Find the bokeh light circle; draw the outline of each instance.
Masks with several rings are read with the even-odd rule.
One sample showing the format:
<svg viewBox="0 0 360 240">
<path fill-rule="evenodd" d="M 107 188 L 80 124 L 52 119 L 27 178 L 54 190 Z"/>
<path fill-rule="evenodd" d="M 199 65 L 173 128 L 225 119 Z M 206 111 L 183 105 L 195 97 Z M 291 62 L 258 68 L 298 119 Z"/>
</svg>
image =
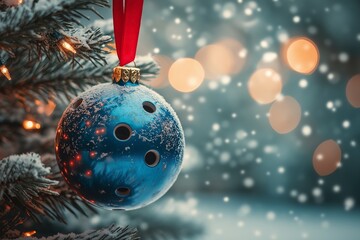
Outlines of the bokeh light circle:
<svg viewBox="0 0 360 240">
<path fill-rule="evenodd" d="M 199 62 L 194 59 L 188 58 L 182 58 L 177 60 L 171 65 L 168 76 L 169 76 L 169 81 L 171 86 L 178 91 L 183 92 L 191 92 L 197 89 L 202 83 L 204 79 L 205 74 L 204 70 L 202 66 Z"/>
<path fill-rule="evenodd" d="M 292 39 L 286 44 L 284 54 L 284 58 L 287 63 L 291 69 L 297 72 L 304 74 L 311 74 L 317 67 L 319 62 L 320 56 L 318 49 L 315 43 L 311 40 L 307 38 L 303 37 L 298 37 Z"/>
<path fill-rule="evenodd" d="M 251 96 L 254 100 L 260 104 L 267 104 L 272 102 L 281 94 L 282 86 L 282 80 L 280 75 L 274 70 L 269 68 L 259 69 L 254 72 L 250 78 L 248 84 L 248 89 Z"/>
<path fill-rule="evenodd" d="M 280 60 L 280 58 L 277 53 L 273 52 L 265 52 L 262 57 L 262 58 L 257 64 L 256 68 L 259 69 L 266 68 L 270 68 L 278 72 L 279 72 L 282 70 L 283 64 Z M 282 75 L 284 74 L 283 72 Z M 284 80 L 283 83 L 285 82 Z"/>
<path fill-rule="evenodd" d="M 341 150 L 339 146 L 335 141 L 330 139 L 323 142 L 319 145 L 318 146 L 314 152 L 313 157 L 313 166 L 316 172 L 321 176 L 325 176 L 329 175 L 335 171 L 338 167 L 341 161 Z"/>
<path fill-rule="evenodd" d="M 192 145 L 186 145 L 184 152 L 183 162 L 182 166 L 182 170 L 189 171 L 190 171 L 201 168 L 203 165 L 203 160 L 201 152 L 194 146 Z"/>
<path fill-rule="evenodd" d="M 297 127 L 300 122 L 301 118 L 301 107 L 299 103 L 294 98 L 289 96 L 286 96 L 281 99 L 273 103 L 270 109 L 269 114 L 269 121 L 272 128 L 277 132 L 281 134 L 285 134 L 291 132 Z"/>
<path fill-rule="evenodd" d="M 346 87 L 346 96 L 349 102 L 352 106 L 356 108 L 360 108 L 360 74 L 356 75 L 349 80 Z"/>
<path fill-rule="evenodd" d="M 153 58 L 158 64 L 160 68 L 159 73 L 156 77 L 150 81 L 143 82 L 146 84 L 151 87 L 156 88 L 163 88 L 169 85 L 168 78 L 168 76 L 169 70 L 174 61 L 174 60 L 166 56 L 160 55 L 157 55 L 153 56 Z"/>
<path fill-rule="evenodd" d="M 225 38 L 217 43 L 227 48 L 231 51 L 232 55 L 232 60 L 233 64 L 229 65 L 231 66 L 229 70 L 228 74 L 236 74 L 240 72 L 243 68 L 244 67 L 246 58 L 247 52 L 246 48 L 240 42 L 235 39 L 231 38 Z"/>
<path fill-rule="evenodd" d="M 204 69 L 205 73 L 206 79 L 215 80 L 219 79 L 220 77 L 231 73 L 234 65 L 235 60 L 232 51 L 228 48 L 221 44 L 212 44 L 201 48 L 195 55 L 195 59 L 200 62 Z"/>
</svg>

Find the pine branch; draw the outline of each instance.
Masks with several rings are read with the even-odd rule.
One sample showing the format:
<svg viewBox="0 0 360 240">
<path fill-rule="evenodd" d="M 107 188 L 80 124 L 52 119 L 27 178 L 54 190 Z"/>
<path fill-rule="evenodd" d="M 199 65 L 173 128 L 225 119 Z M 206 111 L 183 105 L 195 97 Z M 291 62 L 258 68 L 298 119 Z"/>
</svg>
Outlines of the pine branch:
<svg viewBox="0 0 360 240">
<path fill-rule="evenodd" d="M 8 9 L 4 12 L 0 13 L 0 48 L 10 51 L 17 48 L 31 48 L 29 42 L 35 42 L 43 37 L 39 34 L 46 32 L 50 29 L 65 30 L 71 29 L 75 26 L 81 26 L 79 19 L 84 18 L 89 19 L 81 11 L 88 10 L 102 17 L 94 8 L 94 6 L 104 7 L 108 7 L 110 6 L 107 0 L 71 0 L 55 1 L 41 0 L 34 4 L 34 0 L 28 0 L 17 7 Z"/>
<path fill-rule="evenodd" d="M 104 48 L 105 45 L 111 42 L 111 36 L 104 36 L 101 32 L 99 28 L 74 28 L 72 27 L 65 32 L 63 31 L 60 33 L 66 41 L 73 46 L 76 51 L 75 55 L 71 52 L 59 46 L 59 40 L 49 36 L 50 34 L 42 35 L 40 39 L 32 42 L 36 47 L 31 49 L 35 56 L 31 56 L 35 60 L 39 60 L 44 54 L 49 59 L 55 58 L 59 61 L 67 61 L 72 60 L 73 63 L 78 63 L 78 59 L 90 61 L 95 65 L 105 65 L 106 61 L 104 55 L 108 53 Z M 19 53 L 17 56 L 21 56 Z"/>
<path fill-rule="evenodd" d="M 38 210 L 33 200 L 39 197 L 39 194 L 58 195 L 56 192 L 50 190 L 49 187 L 58 183 L 45 177 L 50 173 L 50 169 L 43 166 L 39 155 L 30 152 L 29 154 L 13 155 L 0 161 L 0 200 L 5 198 L 12 201 L 16 201 L 34 210 Z"/>
<path fill-rule="evenodd" d="M 106 35 L 114 36 L 113 35 L 113 19 L 111 18 L 107 19 L 99 19 L 95 20 L 93 24 L 92 25 L 93 27 L 102 29 L 102 32 Z"/>
<path fill-rule="evenodd" d="M 95 65 L 104 65 L 107 63 L 104 55 L 109 54 L 104 48 L 105 45 L 111 42 L 111 37 L 103 35 L 99 28 L 79 28 L 77 29 L 72 29 L 68 30 L 70 38 L 71 38 L 76 50 L 77 50 L 76 58 L 78 58 L 90 61 Z M 69 52 L 66 53 L 69 54 Z"/>
<path fill-rule="evenodd" d="M 138 240 L 137 234 L 137 230 L 133 228 L 125 227 L 124 228 L 111 225 L 110 227 L 98 230 L 90 230 L 80 234 L 73 233 L 67 234 L 58 234 L 50 237 L 34 238 L 35 237 L 29 238 L 19 238 L 19 240 L 27 239 L 28 240 L 72 240 L 70 239 L 77 240 Z"/>
<path fill-rule="evenodd" d="M 188 213 L 190 213 L 197 209 L 197 203 L 191 200 L 183 201 L 176 200 L 169 198 L 171 199 L 166 199 L 158 200 L 161 202 L 142 209 L 139 211 L 123 211 L 119 217 L 119 212 L 113 211 L 99 211 L 98 216 L 101 221 L 97 222 L 85 223 L 85 225 L 90 224 L 95 227 L 99 228 L 110 225 L 111 223 L 115 222 L 120 225 L 138 226 L 139 235 L 141 239 L 151 240 L 154 239 L 171 239 L 175 240 L 186 239 L 196 239 L 204 233 L 205 229 L 204 224 Z M 69 219 L 69 232 L 73 229 L 80 229 L 84 227 L 84 222 L 79 222 L 75 219 Z M 40 233 L 46 229 L 39 229 Z M 57 229 L 56 225 L 52 228 Z"/>
<path fill-rule="evenodd" d="M 18 209 L 13 209 L 12 206 L 3 203 L 2 204 L 0 200 L 0 237 L 5 237 L 10 233 L 8 232 L 13 230 L 19 225 L 26 220 L 26 218 L 22 212 Z"/>
<path fill-rule="evenodd" d="M 31 64 L 26 65 L 25 60 L 19 59 L 7 67 L 12 70 L 13 81 L 0 81 L 0 105 L 4 108 L 15 107 L 7 103 L 13 103 L 15 99 L 22 108 L 29 101 L 33 102 L 34 100 L 39 99 L 46 102 L 50 95 L 59 101 L 66 102 L 90 86 L 105 82 L 111 82 L 113 67 L 117 66 L 117 58 L 114 56 L 108 59 L 109 64 L 101 67 L 94 67 L 90 62 L 81 61 L 79 65 L 73 65 L 69 63 L 59 62 L 53 58 L 52 60 L 42 58 L 41 61 Z M 147 80 L 155 77 L 159 69 L 156 63 L 149 57 L 143 57 L 136 60 L 138 66 L 141 70 L 142 80 Z"/>
<path fill-rule="evenodd" d="M 50 168 L 45 168 L 42 163 L 39 155 L 33 153 L 17 155 L 11 156 L 0 161 L 0 205 L 9 207 L 10 209 L 15 208 L 14 218 L 19 218 L 17 212 L 20 210 L 24 210 L 27 215 L 46 214 L 47 212 L 45 209 L 41 208 L 41 195 L 46 196 L 55 196 L 59 194 L 49 189 L 51 188 L 49 187 L 58 183 L 45 177 L 50 173 Z M 6 219 L 11 213 L 3 215 L 0 219 L 1 226 L 0 229 L 0 233 L 5 231 L 1 228 L 8 222 L 14 221 L 14 219 Z"/>
<path fill-rule="evenodd" d="M 77 217 L 79 213 L 88 217 L 88 211 L 96 213 L 95 208 L 83 200 L 68 188 L 60 174 L 56 164 L 56 160 L 52 157 L 45 157 L 44 162 L 51 166 L 51 172 L 49 167 L 45 168 L 42 163 L 38 154 L 30 153 L 31 154 L 15 155 L 11 156 L 0 161 L 0 210 L 2 209 L 0 216 L 0 236 L 4 235 L 8 230 L 12 229 L 17 225 L 25 221 L 28 216 L 39 223 L 41 216 L 45 216 L 53 220 L 66 223 L 67 210 L 71 214 Z"/>
</svg>

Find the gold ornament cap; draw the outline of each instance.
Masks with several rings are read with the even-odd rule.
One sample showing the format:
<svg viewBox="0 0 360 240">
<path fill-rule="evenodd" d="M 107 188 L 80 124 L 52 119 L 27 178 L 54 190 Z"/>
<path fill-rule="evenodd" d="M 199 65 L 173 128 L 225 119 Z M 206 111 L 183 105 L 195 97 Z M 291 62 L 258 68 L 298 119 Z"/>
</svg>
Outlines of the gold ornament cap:
<svg viewBox="0 0 360 240">
<path fill-rule="evenodd" d="M 113 78 L 112 76 L 113 81 L 118 82 L 122 80 L 125 84 L 126 83 L 130 80 L 133 83 L 138 83 L 140 79 L 140 69 L 138 68 L 130 67 L 126 67 L 118 66 L 113 69 Z"/>
</svg>

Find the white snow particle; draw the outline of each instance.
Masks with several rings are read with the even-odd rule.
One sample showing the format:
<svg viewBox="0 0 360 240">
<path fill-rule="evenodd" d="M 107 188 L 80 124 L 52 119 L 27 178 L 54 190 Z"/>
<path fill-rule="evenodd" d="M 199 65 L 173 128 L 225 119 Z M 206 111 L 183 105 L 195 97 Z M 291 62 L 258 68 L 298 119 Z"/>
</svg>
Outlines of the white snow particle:
<svg viewBox="0 0 360 240">
<path fill-rule="evenodd" d="M 301 19 L 299 16 L 294 16 L 293 19 L 294 24 L 295 23 L 299 23 Z"/>
<path fill-rule="evenodd" d="M 344 120 L 342 124 L 343 128 L 347 129 L 348 128 L 350 127 L 350 121 L 346 120 Z"/>
<path fill-rule="evenodd" d="M 248 177 L 244 179 L 243 184 L 246 188 L 252 188 L 255 184 L 254 180 L 252 178 Z"/>
<path fill-rule="evenodd" d="M 302 127 L 302 134 L 307 137 L 311 135 L 312 131 L 311 127 L 308 125 L 306 125 Z"/>
<path fill-rule="evenodd" d="M 298 201 L 301 203 L 303 203 L 307 202 L 307 195 L 302 193 L 302 195 L 301 193 L 298 197 Z"/>
<path fill-rule="evenodd" d="M 306 88 L 308 85 L 308 81 L 305 79 L 301 79 L 299 82 L 299 86 L 302 88 Z"/>
<path fill-rule="evenodd" d="M 355 200 L 353 198 L 349 197 L 344 200 L 344 205 L 345 211 L 350 211 L 355 205 Z"/>
<path fill-rule="evenodd" d="M 276 214 L 274 212 L 270 211 L 269 211 L 266 216 L 267 220 L 272 221 L 276 219 Z"/>
</svg>

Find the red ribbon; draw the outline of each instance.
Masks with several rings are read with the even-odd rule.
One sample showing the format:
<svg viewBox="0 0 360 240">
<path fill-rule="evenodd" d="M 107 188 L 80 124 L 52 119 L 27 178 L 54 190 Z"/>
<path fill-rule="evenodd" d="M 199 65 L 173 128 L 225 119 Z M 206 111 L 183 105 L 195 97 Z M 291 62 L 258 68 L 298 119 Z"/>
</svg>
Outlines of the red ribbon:
<svg viewBox="0 0 360 240">
<path fill-rule="evenodd" d="M 120 66 L 123 66 L 135 60 L 137 46 L 141 20 L 143 4 L 143 0 L 113 0 L 113 14 L 114 32 L 116 48 Z"/>
</svg>

